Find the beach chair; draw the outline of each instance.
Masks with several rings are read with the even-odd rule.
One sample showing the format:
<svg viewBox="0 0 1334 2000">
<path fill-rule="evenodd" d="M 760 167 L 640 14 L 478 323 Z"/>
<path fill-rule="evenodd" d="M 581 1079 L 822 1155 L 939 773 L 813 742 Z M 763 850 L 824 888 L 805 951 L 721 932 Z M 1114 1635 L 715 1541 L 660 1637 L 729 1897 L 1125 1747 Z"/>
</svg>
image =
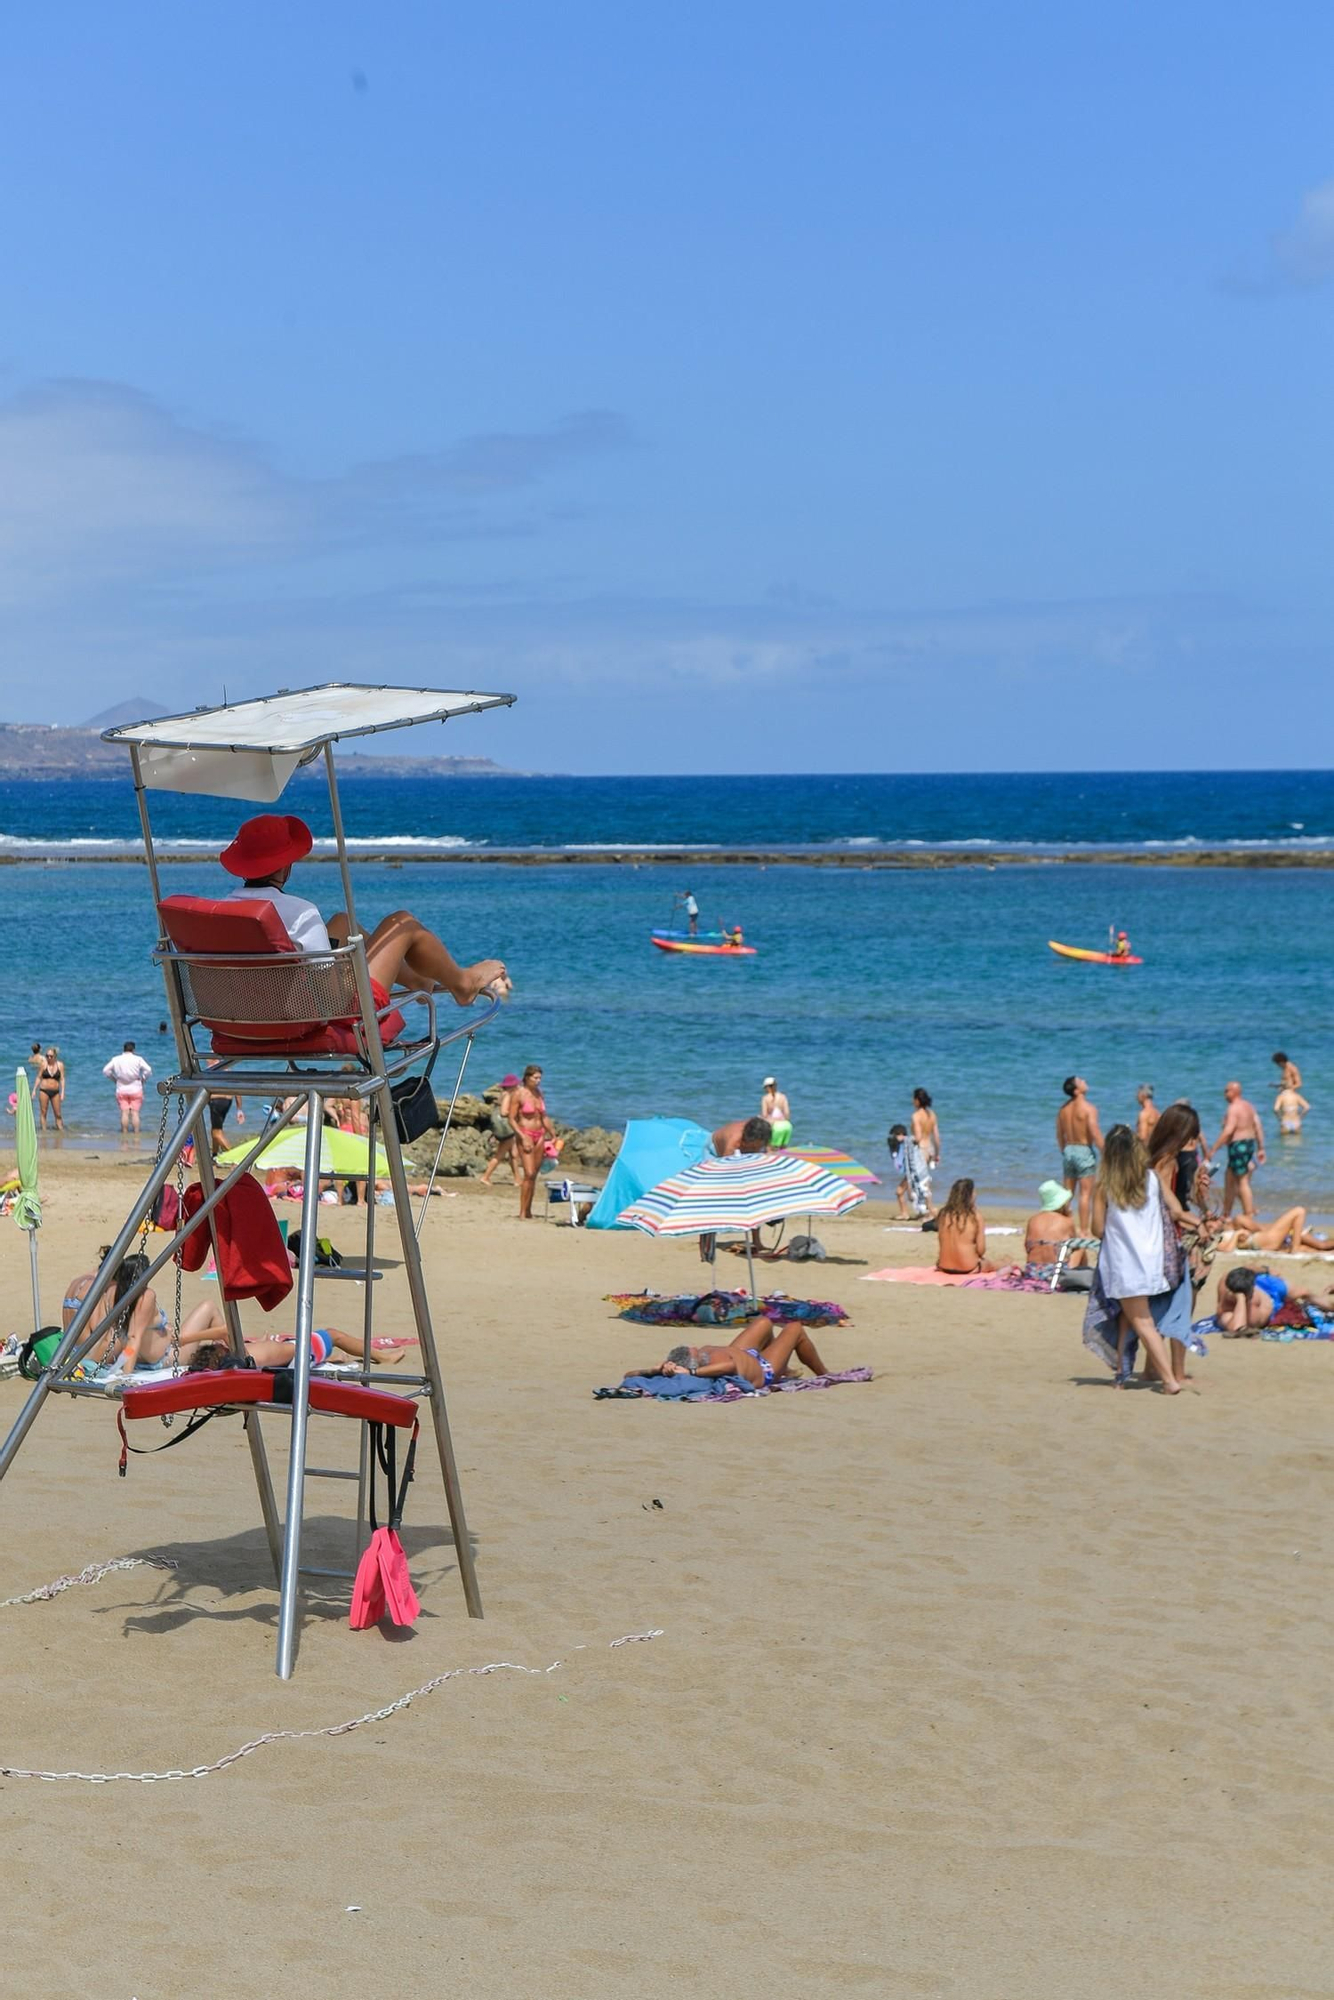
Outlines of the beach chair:
<svg viewBox="0 0 1334 2000">
<path fill-rule="evenodd" d="M 477 1003 L 451 1033 L 441 1035 L 432 993 L 388 994 L 372 979 L 356 921 L 332 752 L 334 739 L 502 704 L 513 697 L 331 686 L 105 732 L 108 740 L 128 743 L 159 930 L 157 950 L 176 1042 L 177 1071 L 158 1085 L 164 1107 L 155 1163 L 92 1286 L 0 1449 L 0 1479 L 5 1476 L 50 1393 L 105 1397 L 106 1384 L 86 1379 L 78 1367 L 111 1325 L 111 1314 L 95 1323 L 99 1298 L 148 1223 L 163 1189 L 175 1174 L 178 1196 L 184 1193 L 183 1149 L 192 1141 L 203 1203 L 174 1230 L 115 1308 L 123 1316 L 198 1227 L 207 1226 L 218 1261 L 217 1207 L 275 1136 L 304 1113 L 306 1128 L 293 1364 L 284 1382 L 248 1367 L 237 1306 L 222 1300 L 235 1367 L 210 1374 L 180 1374 L 154 1387 L 122 1385 L 125 1417 L 223 1411 L 241 1415 L 280 1590 L 276 1673 L 289 1679 L 295 1663 L 300 1575 L 354 1576 L 348 1571 L 302 1570 L 300 1560 L 305 1480 L 321 1476 L 358 1482 L 357 1557 L 366 1548 L 373 1427 L 416 1423 L 418 1396 L 429 1406 L 465 1603 L 471 1616 L 483 1615 L 421 1261 L 395 1112 L 394 1089 L 420 1087 L 416 1064 L 430 1070 L 441 1048 L 460 1043 L 456 1099 L 474 1036 L 500 1011 L 497 999 Z M 148 789 L 182 790 L 271 803 L 295 769 L 323 750 L 349 934 L 347 944 L 310 954 L 298 951 L 267 900 L 162 895 L 147 801 Z M 393 1376 L 393 1391 L 370 1388 L 377 1203 L 364 1204 L 365 1252 L 362 1267 L 317 1263 L 323 1105 L 333 1097 L 362 1099 L 369 1115 L 368 1168 L 373 1185 L 376 1140 L 387 1158 L 395 1223 L 421 1359 L 420 1374 Z M 328 1279 L 362 1282 L 364 1301 L 362 1366 L 336 1385 L 311 1375 L 315 1282 Z M 209 1138 L 208 1099 L 220 1093 L 270 1103 L 262 1128 L 224 1179 L 216 1179 Z M 356 1471 L 307 1465 L 307 1428 L 311 1412 L 357 1421 L 361 1453 Z M 291 1413 L 285 1513 L 278 1513 L 259 1421 L 274 1409 Z M 168 1133 L 171 1098 L 180 1104 L 177 1125 Z"/>
<path fill-rule="evenodd" d="M 579 1181 L 568 1176 L 557 1182 L 549 1182 L 547 1186 L 547 1213 L 549 1218 L 553 1207 L 568 1205 L 570 1227 L 581 1227 L 582 1223 L 579 1211 L 580 1207 L 588 1207 L 595 1203 L 602 1191 L 599 1185 Z"/>
</svg>

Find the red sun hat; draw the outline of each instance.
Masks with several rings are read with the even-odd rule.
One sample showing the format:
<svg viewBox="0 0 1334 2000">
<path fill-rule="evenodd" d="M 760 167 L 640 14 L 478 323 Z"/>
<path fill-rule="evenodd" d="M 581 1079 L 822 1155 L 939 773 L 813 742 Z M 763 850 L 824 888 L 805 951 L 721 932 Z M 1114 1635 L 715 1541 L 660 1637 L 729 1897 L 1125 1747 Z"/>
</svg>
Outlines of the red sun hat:
<svg viewBox="0 0 1334 2000">
<path fill-rule="evenodd" d="M 304 858 L 312 849 L 313 837 L 306 823 L 294 815 L 265 814 L 245 821 L 230 845 L 218 857 L 224 869 L 243 880 L 262 878 Z"/>
</svg>

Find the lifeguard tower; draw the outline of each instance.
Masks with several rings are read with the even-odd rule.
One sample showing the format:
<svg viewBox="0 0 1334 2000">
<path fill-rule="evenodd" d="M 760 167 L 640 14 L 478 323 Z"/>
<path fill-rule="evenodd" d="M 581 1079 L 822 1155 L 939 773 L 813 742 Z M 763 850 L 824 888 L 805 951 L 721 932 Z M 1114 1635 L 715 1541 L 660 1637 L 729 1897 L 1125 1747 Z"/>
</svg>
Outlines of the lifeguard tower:
<svg viewBox="0 0 1334 2000">
<path fill-rule="evenodd" d="M 429 1073 L 442 1048 L 458 1045 L 457 1093 L 474 1037 L 499 1011 L 499 998 L 483 998 L 443 1033 L 433 991 L 376 995 L 357 921 L 333 751 L 336 742 L 512 704 L 514 696 L 333 683 L 105 731 L 104 739 L 128 747 L 158 928 L 157 948 L 176 1045 L 177 1073 L 162 1082 L 163 1116 L 156 1160 L 94 1282 L 0 1449 L 2 1479 L 52 1393 L 104 1400 L 110 1390 L 130 1417 L 221 1410 L 241 1417 L 279 1587 L 276 1674 L 289 1679 L 296 1657 L 305 1480 L 321 1474 L 358 1482 L 357 1555 L 365 1547 L 376 1429 L 416 1427 L 419 1398 L 428 1403 L 466 1607 L 477 1618 L 482 1611 L 400 1140 L 394 1089 Z M 185 1374 L 174 1344 L 169 1378 L 136 1389 L 133 1376 L 99 1380 L 80 1365 L 196 1230 L 207 1226 L 220 1271 L 218 1207 L 279 1131 L 304 1118 L 306 1127 L 293 1364 L 277 1376 L 248 1366 L 237 1305 L 222 1301 L 235 1367 Z M 150 815 L 152 792 L 185 792 L 271 806 L 297 770 L 323 760 L 348 933 L 345 945 L 314 953 L 297 951 L 268 903 L 163 895 Z M 323 1108 L 331 1097 L 363 1101 L 369 1123 L 364 1264 L 330 1269 L 317 1263 Z M 394 1374 L 392 1391 L 371 1387 L 375 1294 L 375 1146 L 387 1156 L 393 1218 L 421 1357 L 418 1375 Z M 361 1365 L 332 1378 L 311 1367 L 315 1284 L 330 1279 L 365 1287 Z M 99 1316 L 98 1305 L 169 1181 L 184 1187 L 183 1149 L 191 1140 L 202 1199 L 111 1311 Z M 208 1098 L 219 1093 L 272 1105 L 243 1159 L 218 1180 L 210 1152 Z M 358 1470 L 330 1472 L 307 1463 L 311 1414 L 354 1419 L 361 1429 Z M 290 1449 L 284 1512 L 278 1512 L 262 1431 L 263 1414 L 289 1407 Z M 168 1130 L 171 1097 L 179 1100 L 176 1127 Z"/>
</svg>

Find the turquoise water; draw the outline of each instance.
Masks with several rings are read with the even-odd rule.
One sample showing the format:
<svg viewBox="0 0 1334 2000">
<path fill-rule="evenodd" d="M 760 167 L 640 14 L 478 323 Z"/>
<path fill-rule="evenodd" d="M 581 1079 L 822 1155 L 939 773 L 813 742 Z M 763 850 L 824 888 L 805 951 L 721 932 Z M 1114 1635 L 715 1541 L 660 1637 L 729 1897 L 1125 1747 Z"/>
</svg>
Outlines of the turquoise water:
<svg viewBox="0 0 1334 2000">
<path fill-rule="evenodd" d="M 503 954 L 517 983 L 512 1005 L 479 1045 L 474 1084 L 540 1061 L 555 1115 L 613 1126 L 655 1111 L 695 1117 L 708 1126 L 757 1108 L 763 1075 L 774 1072 L 792 1098 L 798 1140 L 846 1145 L 880 1170 L 888 1123 L 907 1116 L 914 1084 L 933 1091 L 945 1140 L 944 1179 L 967 1172 L 991 1195 L 1022 1198 L 1056 1166 L 1052 1127 L 1065 1074 L 1085 1073 L 1105 1125 L 1133 1115 L 1136 1084 L 1153 1081 L 1160 1104 L 1188 1095 L 1216 1138 L 1225 1080 L 1238 1076 L 1266 1119 L 1271 1164 L 1256 1180 L 1261 1212 L 1296 1198 L 1325 1213 L 1334 1207 L 1334 1058 L 1326 1001 L 1334 980 L 1333 879 L 1323 871 L 1168 869 L 1046 864 L 912 871 L 698 868 L 691 878 L 706 920 L 741 921 L 759 956 L 735 961 L 664 957 L 649 945 L 649 930 L 668 919 L 675 878 L 653 867 L 359 866 L 355 890 L 367 918 L 408 903 L 465 957 Z M 155 1032 L 163 1010 L 146 876 L 139 866 L 20 866 L 0 871 L 9 968 L 0 999 L 0 1051 L 22 1060 L 33 1037 L 59 1042 L 70 1069 L 70 1131 L 85 1138 L 114 1124 L 114 1097 L 100 1067 L 129 1035 L 152 1061 L 170 1045 Z M 1279 1140 L 1272 1115 L 1272 1050 L 1283 1047 L 1300 1062 L 1314 1110 L 1301 1140 Z M 1147 963 L 1129 971 L 1062 962 L 1047 950 L 1047 938 L 1100 947 L 1110 922 L 1127 928 Z M 173 866 L 171 890 L 216 892 L 216 867 Z M 305 889 L 328 902 L 337 879 L 323 867 L 306 874 Z"/>
</svg>

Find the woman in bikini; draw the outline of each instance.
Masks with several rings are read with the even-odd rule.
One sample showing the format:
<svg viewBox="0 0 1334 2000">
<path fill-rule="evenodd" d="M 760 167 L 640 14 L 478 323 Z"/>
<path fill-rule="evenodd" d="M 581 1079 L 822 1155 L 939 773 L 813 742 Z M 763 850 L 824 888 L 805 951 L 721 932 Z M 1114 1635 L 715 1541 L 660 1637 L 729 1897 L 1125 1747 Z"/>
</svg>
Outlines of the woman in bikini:
<svg viewBox="0 0 1334 2000">
<path fill-rule="evenodd" d="M 762 1314 L 737 1330 L 730 1344 L 707 1347 L 676 1346 L 657 1368 L 633 1372 L 671 1375 L 685 1373 L 706 1377 L 737 1375 L 758 1390 L 788 1378 L 790 1360 L 795 1356 L 813 1375 L 822 1376 L 829 1372 L 804 1327 L 791 1323 L 777 1324 Z"/>
<path fill-rule="evenodd" d="M 137 1368 L 158 1368 L 171 1362 L 176 1345 L 186 1368 L 221 1367 L 233 1365 L 226 1320 L 216 1300 L 202 1301 L 182 1321 L 178 1343 L 173 1343 L 166 1315 L 150 1285 L 130 1309 L 127 1328 L 123 1314 L 83 1358 L 86 1370 L 129 1375 Z M 312 1333 L 312 1358 L 317 1366 L 338 1351 L 360 1361 L 363 1354 L 363 1336 L 328 1327 Z M 98 1304 L 97 1319 L 113 1309 L 147 1267 L 147 1257 L 134 1253 L 125 1259 Z M 292 1342 L 246 1336 L 246 1352 L 253 1364 L 261 1368 L 291 1364 Z M 67 1330 L 97 1276 L 82 1274 L 68 1285 L 62 1303 L 62 1327 Z M 373 1343 L 375 1359 L 387 1354 L 398 1360 L 406 1350 L 407 1342 L 380 1339 Z M 99 1250 L 99 1262 L 107 1256 L 110 1245 Z"/>
<path fill-rule="evenodd" d="M 971 1179 L 961 1178 L 952 1185 L 945 1205 L 939 1210 L 937 1218 L 938 1242 L 937 1270 L 954 1275 L 970 1275 L 991 1272 L 996 1267 L 986 1259 L 986 1234 L 984 1218 L 975 1205 L 975 1186 Z"/>
<path fill-rule="evenodd" d="M 36 1090 L 42 1128 L 46 1128 L 49 1111 L 53 1116 L 56 1130 L 63 1130 L 63 1104 L 65 1092 L 66 1072 L 58 1047 L 51 1045 L 46 1051 L 38 1072 Z"/>
<path fill-rule="evenodd" d="M 541 1090 L 543 1071 L 539 1065 L 529 1065 L 524 1071 L 519 1087 L 510 1097 L 509 1118 L 514 1130 L 515 1152 L 521 1176 L 518 1211 L 520 1219 L 531 1219 L 536 1180 L 544 1157 L 546 1145 L 554 1136 Z"/>
<path fill-rule="evenodd" d="M 1323 1253 L 1334 1247 L 1329 1237 L 1316 1234 L 1306 1228 L 1307 1209 L 1295 1205 L 1269 1224 L 1242 1225 L 1224 1230 L 1219 1239 L 1218 1248 L 1223 1251 L 1258 1251 L 1271 1254 L 1283 1251 Z"/>
</svg>

